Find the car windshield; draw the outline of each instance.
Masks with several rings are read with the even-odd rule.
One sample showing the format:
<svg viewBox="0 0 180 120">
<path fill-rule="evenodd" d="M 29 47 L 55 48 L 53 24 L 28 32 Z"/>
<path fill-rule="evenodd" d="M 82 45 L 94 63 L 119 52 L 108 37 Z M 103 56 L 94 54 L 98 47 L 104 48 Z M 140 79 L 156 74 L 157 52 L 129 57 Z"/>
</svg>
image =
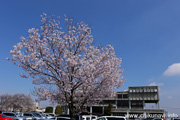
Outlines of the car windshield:
<svg viewBox="0 0 180 120">
<path fill-rule="evenodd" d="M 37 117 L 42 117 L 37 113 L 33 113 L 34 116 Z"/>
<path fill-rule="evenodd" d="M 47 117 L 43 114 L 39 113 L 42 117 Z"/>
<path fill-rule="evenodd" d="M 22 115 L 18 113 L 16 113 L 17 118 L 18 117 L 22 117 Z"/>
<path fill-rule="evenodd" d="M 57 120 L 70 120 L 70 118 L 57 118 Z"/>
<path fill-rule="evenodd" d="M 1 115 L 2 118 L 3 116 L 3 118 L 8 116 L 5 115 Z"/>
<path fill-rule="evenodd" d="M 56 115 L 52 114 L 48 114 L 54 117 Z"/>
<path fill-rule="evenodd" d="M 108 120 L 126 120 L 123 118 L 111 117 L 107 117 Z"/>
</svg>

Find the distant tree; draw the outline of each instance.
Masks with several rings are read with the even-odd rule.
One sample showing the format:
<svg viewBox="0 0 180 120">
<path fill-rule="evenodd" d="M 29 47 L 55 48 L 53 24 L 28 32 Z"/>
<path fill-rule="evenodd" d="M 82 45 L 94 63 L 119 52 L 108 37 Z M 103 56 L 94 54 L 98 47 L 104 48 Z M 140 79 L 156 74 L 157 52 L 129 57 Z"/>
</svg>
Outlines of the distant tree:
<svg viewBox="0 0 180 120">
<path fill-rule="evenodd" d="M 63 112 L 63 111 L 61 106 L 59 104 L 57 107 L 56 105 L 55 114 L 59 115 L 64 113 Z"/>
<path fill-rule="evenodd" d="M 104 115 L 108 116 L 111 115 L 111 111 L 113 107 L 114 108 L 112 104 L 109 104 L 108 106 L 104 108 Z"/>
<path fill-rule="evenodd" d="M 62 30 L 59 20 L 54 17 L 50 18 L 45 14 L 43 14 L 41 19 L 42 25 L 39 30 L 34 28 L 28 30 L 29 34 L 28 38 L 21 37 L 21 42 L 14 46 L 14 50 L 9 51 L 13 58 L 11 60 L 19 67 L 23 68 L 26 74 L 21 74 L 21 77 L 25 78 L 29 77 L 33 77 L 33 83 L 39 86 L 38 88 L 35 88 L 34 93 L 40 100 L 45 100 L 49 99 L 54 102 L 61 104 L 67 105 L 70 111 L 71 120 L 73 119 L 75 114 L 80 112 L 84 105 L 91 105 L 100 101 L 106 97 L 113 97 L 115 94 L 114 90 L 119 88 L 122 84 L 124 80 L 122 79 L 121 74 L 123 70 L 120 65 L 122 60 L 116 57 L 114 49 L 110 44 L 105 47 L 100 47 L 94 46 L 93 41 L 93 37 L 91 34 L 91 28 L 88 27 L 88 25 L 82 22 L 76 23 L 70 18 L 65 17 L 65 30 Z"/>
<path fill-rule="evenodd" d="M 8 94 L 4 94 L 6 95 L 1 95 L 0 98 L 0 109 L 3 111 L 8 111 L 8 110 L 10 107 L 12 103 L 12 96 Z"/>
<path fill-rule="evenodd" d="M 27 96 L 23 94 L 18 94 L 12 95 L 4 94 L 6 95 L 1 95 L 0 98 L 0 109 L 3 111 L 12 111 L 16 112 L 21 111 L 19 112 L 29 111 L 33 111 L 34 109 L 34 103 L 30 96 Z"/>
<path fill-rule="evenodd" d="M 53 113 L 53 107 L 51 106 L 47 106 L 49 107 L 46 107 L 45 113 Z"/>
</svg>

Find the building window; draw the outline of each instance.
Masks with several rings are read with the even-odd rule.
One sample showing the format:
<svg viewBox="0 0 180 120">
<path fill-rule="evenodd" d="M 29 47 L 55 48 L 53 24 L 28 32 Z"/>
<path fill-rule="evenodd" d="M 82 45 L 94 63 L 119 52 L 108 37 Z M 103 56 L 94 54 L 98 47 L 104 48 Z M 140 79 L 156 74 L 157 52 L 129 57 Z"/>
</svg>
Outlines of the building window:
<svg viewBox="0 0 180 120">
<path fill-rule="evenodd" d="M 122 94 L 118 94 L 117 96 L 118 98 L 122 98 Z"/>
<path fill-rule="evenodd" d="M 127 94 L 123 94 L 123 98 L 128 98 L 128 95 Z"/>
<path fill-rule="evenodd" d="M 141 90 L 140 88 L 140 92 L 143 92 L 142 88 Z"/>
<path fill-rule="evenodd" d="M 136 89 L 136 92 L 139 92 L 139 89 Z"/>
<path fill-rule="evenodd" d="M 151 92 L 154 92 L 154 89 L 151 89 Z"/>
<path fill-rule="evenodd" d="M 144 92 L 146 92 L 146 89 L 144 89 Z"/>
</svg>

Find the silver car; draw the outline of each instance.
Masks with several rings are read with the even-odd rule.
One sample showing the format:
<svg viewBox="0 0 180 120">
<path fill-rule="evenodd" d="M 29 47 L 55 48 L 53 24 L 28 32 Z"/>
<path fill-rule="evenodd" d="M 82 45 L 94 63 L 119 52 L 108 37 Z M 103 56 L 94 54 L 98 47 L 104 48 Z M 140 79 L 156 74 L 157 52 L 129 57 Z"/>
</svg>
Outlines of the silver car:
<svg viewBox="0 0 180 120">
<path fill-rule="evenodd" d="M 33 112 L 33 114 L 40 117 L 40 119 L 47 119 L 47 118 L 44 114 L 37 112 Z"/>
<path fill-rule="evenodd" d="M 33 120 L 38 120 L 42 119 L 40 115 L 29 112 L 27 113 L 25 113 L 22 115 L 26 118 L 31 118 Z"/>
</svg>

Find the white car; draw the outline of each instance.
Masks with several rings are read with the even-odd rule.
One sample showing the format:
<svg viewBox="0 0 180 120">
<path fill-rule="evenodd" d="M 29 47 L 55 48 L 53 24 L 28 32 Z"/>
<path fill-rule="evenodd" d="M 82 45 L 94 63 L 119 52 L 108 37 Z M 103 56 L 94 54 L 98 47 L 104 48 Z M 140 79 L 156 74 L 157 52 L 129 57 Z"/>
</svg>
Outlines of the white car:
<svg viewBox="0 0 180 120">
<path fill-rule="evenodd" d="M 40 115 L 37 115 L 33 113 L 29 112 L 25 113 L 22 115 L 26 118 L 31 118 L 33 120 L 38 120 L 42 119 Z"/>
<path fill-rule="evenodd" d="M 47 113 L 44 113 L 44 114 L 47 118 L 48 119 L 55 119 L 55 116 L 53 116 Z"/>
<path fill-rule="evenodd" d="M 82 120 L 96 120 L 97 118 L 97 116 L 93 115 L 82 115 Z"/>
<path fill-rule="evenodd" d="M 56 117 L 55 120 L 70 120 L 70 117 Z"/>
<path fill-rule="evenodd" d="M 122 116 L 104 116 L 97 118 L 97 120 L 126 120 L 126 118 Z"/>
</svg>

